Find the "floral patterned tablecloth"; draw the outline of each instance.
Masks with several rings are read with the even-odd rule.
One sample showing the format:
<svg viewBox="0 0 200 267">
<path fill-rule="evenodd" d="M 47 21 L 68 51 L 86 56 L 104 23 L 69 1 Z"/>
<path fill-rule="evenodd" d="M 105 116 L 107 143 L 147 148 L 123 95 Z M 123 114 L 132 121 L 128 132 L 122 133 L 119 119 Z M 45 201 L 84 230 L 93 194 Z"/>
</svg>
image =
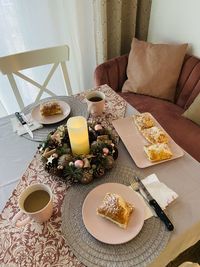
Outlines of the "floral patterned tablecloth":
<svg viewBox="0 0 200 267">
<path fill-rule="evenodd" d="M 61 231 L 61 210 L 64 197 L 70 185 L 51 175 L 44 170 L 40 155 L 37 152 L 26 170 L 5 206 L 0 217 L 0 266 L 44 266 L 84 266 L 75 257 L 66 244 Z M 43 224 L 39 224 L 33 221 L 25 226 L 18 229 L 12 222 L 12 219 L 19 210 L 18 205 L 18 199 L 21 192 L 28 186 L 35 183 L 42 183 L 47 184 L 51 187 L 54 197 L 54 209 L 53 214 L 50 220 Z M 105 85 L 95 89 L 105 93 L 106 97 L 106 110 L 102 117 L 97 118 L 98 121 L 107 126 L 111 126 L 112 120 L 124 117 L 126 109 L 126 102 L 110 88 Z M 84 102 L 85 92 L 75 96 Z M 21 153 L 25 153 L 25 151 L 20 151 Z"/>
</svg>

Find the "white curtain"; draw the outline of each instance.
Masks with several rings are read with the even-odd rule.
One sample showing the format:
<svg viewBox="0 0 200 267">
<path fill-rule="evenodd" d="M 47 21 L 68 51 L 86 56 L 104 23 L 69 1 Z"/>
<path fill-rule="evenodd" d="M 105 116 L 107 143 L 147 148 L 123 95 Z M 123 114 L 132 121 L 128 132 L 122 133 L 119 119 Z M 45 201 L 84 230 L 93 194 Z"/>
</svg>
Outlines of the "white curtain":
<svg viewBox="0 0 200 267">
<path fill-rule="evenodd" d="M 20 52 L 33 50 L 48 47 L 59 45 L 68 44 L 70 48 L 70 61 L 67 63 L 73 94 L 93 87 L 93 75 L 96 64 L 93 19 L 93 8 L 91 0 L 10 0 L 0 0 L 0 34 L 1 38 L 0 47 L 0 56 L 3 56 Z M 12 113 L 19 109 L 11 88 L 6 77 L 0 74 L 0 103 L 2 103 L 8 114 Z M 18 84 L 22 93 L 23 98 L 26 105 L 34 101 L 36 90 L 30 85 L 17 79 Z M 63 95 L 65 92 L 61 74 L 58 70 L 55 76 L 48 87 L 51 89 L 56 89 L 56 94 Z M 50 66 L 47 66 L 41 70 L 40 68 L 34 71 L 27 69 L 24 73 L 40 82 L 44 80 L 45 73 L 49 70 Z"/>
</svg>

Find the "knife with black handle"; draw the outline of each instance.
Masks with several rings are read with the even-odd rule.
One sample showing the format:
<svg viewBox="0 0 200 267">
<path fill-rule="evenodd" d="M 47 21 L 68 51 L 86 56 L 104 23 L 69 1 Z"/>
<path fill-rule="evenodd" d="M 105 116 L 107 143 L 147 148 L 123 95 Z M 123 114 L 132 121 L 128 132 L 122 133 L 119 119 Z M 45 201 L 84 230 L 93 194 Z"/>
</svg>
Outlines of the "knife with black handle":
<svg viewBox="0 0 200 267">
<path fill-rule="evenodd" d="M 173 224 L 171 222 L 160 206 L 157 202 L 151 195 L 138 176 L 134 176 L 135 179 L 139 184 L 141 188 L 145 194 L 147 198 L 149 204 L 154 210 L 157 215 L 164 223 L 169 231 L 172 231 L 174 228 Z"/>
<path fill-rule="evenodd" d="M 15 112 L 15 115 L 19 121 L 25 129 L 26 131 L 31 137 L 33 140 L 33 134 L 28 125 L 27 126 L 27 122 L 23 119 L 22 115 L 18 112 Z"/>
</svg>

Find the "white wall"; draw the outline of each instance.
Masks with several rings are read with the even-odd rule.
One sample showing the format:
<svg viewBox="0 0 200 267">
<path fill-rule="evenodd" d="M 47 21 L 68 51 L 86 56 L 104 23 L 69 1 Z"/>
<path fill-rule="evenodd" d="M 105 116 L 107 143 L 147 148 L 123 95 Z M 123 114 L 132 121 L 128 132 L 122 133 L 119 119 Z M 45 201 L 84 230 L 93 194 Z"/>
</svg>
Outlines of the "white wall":
<svg viewBox="0 0 200 267">
<path fill-rule="evenodd" d="M 155 43 L 163 43 L 161 42 L 170 43 L 188 43 L 189 47 L 188 52 L 200 58 L 200 0 L 152 0 L 151 14 L 150 18 L 150 22 L 148 36 L 148 41 Z"/>
</svg>

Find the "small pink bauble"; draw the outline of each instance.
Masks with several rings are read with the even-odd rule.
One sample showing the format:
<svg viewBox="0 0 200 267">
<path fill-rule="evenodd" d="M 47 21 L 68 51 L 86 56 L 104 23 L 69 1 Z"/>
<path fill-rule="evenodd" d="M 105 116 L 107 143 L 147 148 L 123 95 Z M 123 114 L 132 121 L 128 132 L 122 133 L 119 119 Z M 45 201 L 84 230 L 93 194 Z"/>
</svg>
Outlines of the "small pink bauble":
<svg viewBox="0 0 200 267">
<path fill-rule="evenodd" d="M 95 125 L 94 129 L 96 130 L 94 131 L 102 130 L 102 126 L 100 124 L 96 124 L 98 125 Z"/>
<path fill-rule="evenodd" d="M 107 148 L 103 148 L 103 152 L 106 156 L 109 152 L 109 149 Z"/>
<path fill-rule="evenodd" d="M 85 163 L 81 160 L 76 160 L 74 163 L 75 167 L 80 168 L 82 168 L 84 164 Z"/>
</svg>

